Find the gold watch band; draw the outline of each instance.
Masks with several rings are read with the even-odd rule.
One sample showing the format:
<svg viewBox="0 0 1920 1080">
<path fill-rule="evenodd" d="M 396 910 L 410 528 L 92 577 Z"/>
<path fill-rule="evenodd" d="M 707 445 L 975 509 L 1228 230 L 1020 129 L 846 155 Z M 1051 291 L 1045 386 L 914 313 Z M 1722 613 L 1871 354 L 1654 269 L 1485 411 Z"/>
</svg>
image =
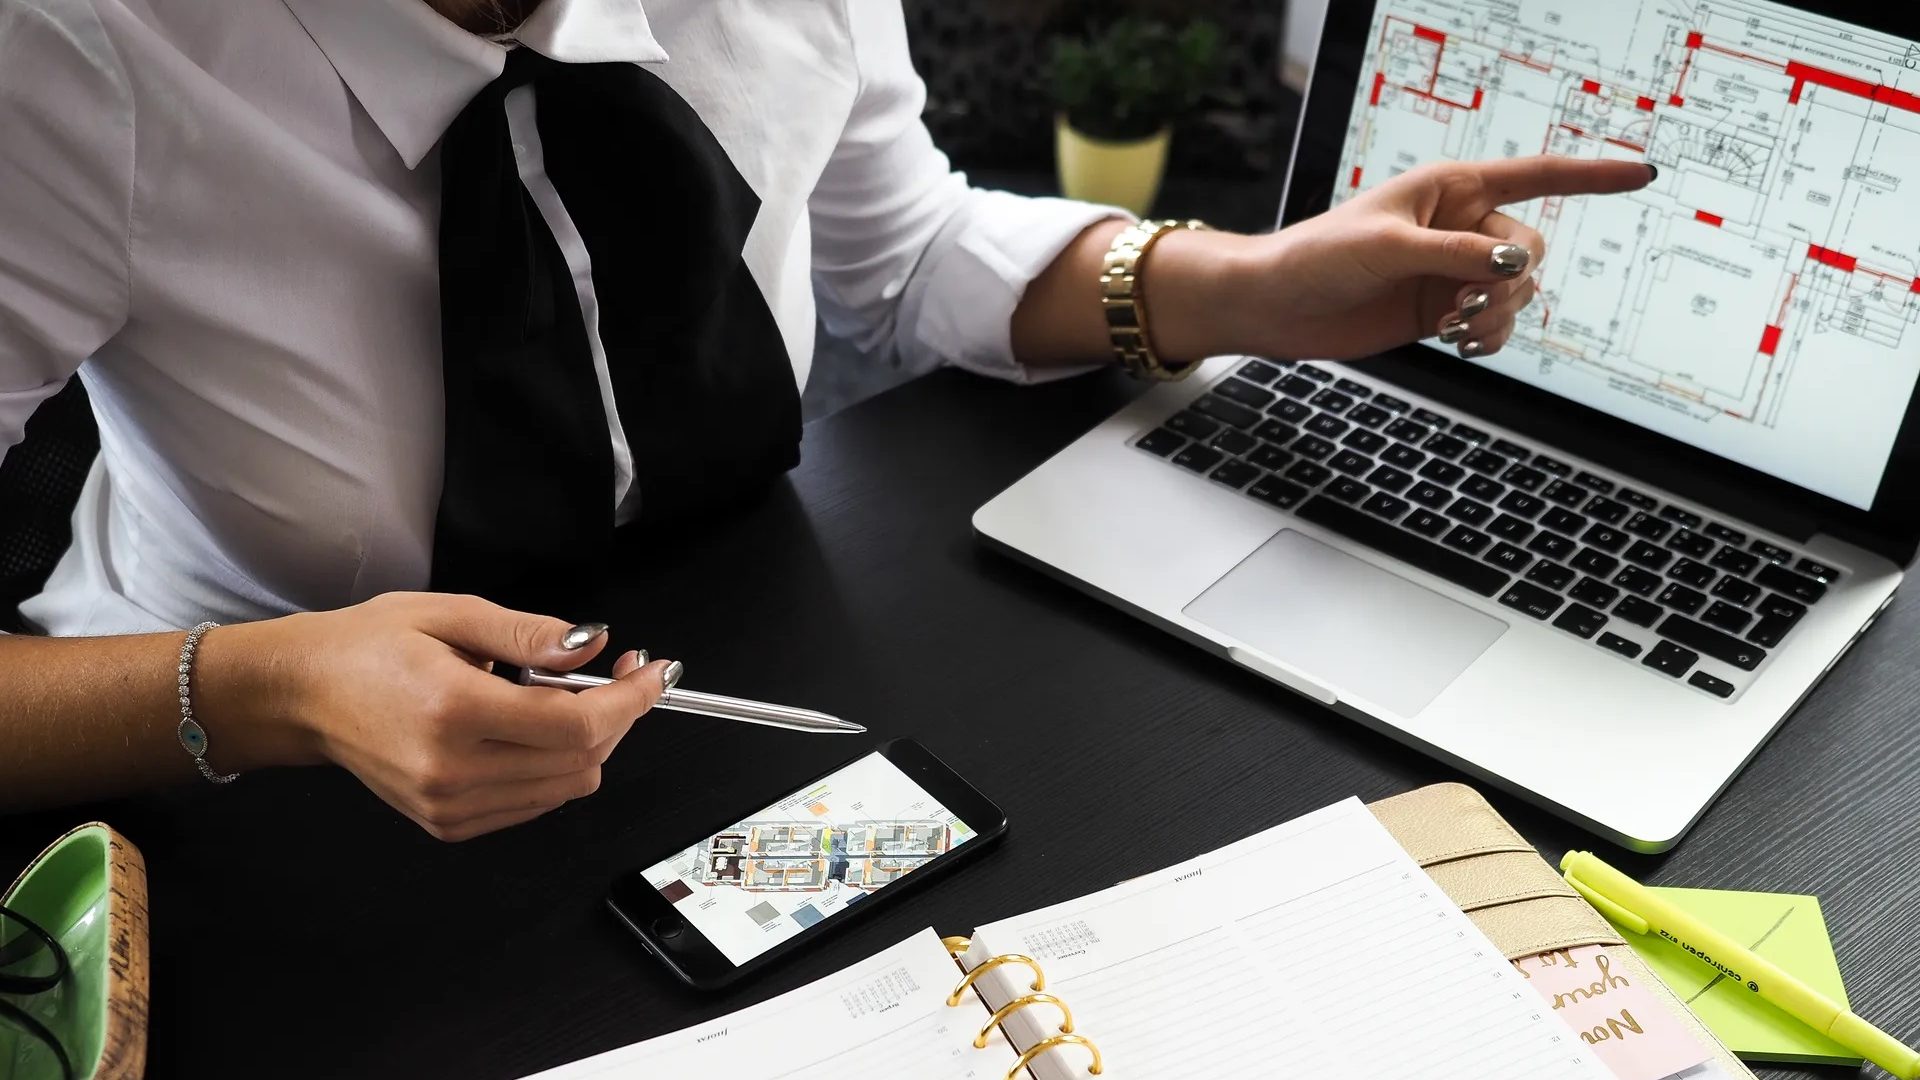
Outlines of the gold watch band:
<svg viewBox="0 0 1920 1080">
<path fill-rule="evenodd" d="M 1116 236 L 1104 260 L 1100 281 L 1102 306 L 1111 345 L 1116 356 L 1134 378 L 1173 382 L 1191 373 L 1197 363 L 1164 364 L 1153 349 L 1141 282 L 1147 254 L 1162 236 L 1177 229 L 1205 230 L 1210 227 L 1200 221 L 1147 220 L 1129 225 Z"/>
</svg>

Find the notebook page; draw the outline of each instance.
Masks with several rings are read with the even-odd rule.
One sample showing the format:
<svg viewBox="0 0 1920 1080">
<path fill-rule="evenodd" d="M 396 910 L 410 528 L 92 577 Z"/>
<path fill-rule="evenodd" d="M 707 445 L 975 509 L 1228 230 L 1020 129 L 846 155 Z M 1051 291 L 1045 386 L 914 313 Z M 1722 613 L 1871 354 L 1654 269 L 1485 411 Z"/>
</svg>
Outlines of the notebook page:
<svg viewBox="0 0 1920 1080">
<path fill-rule="evenodd" d="M 1179 1076 L 1264 1080 L 1276 1075 L 1414 1077 L 1424 1080 L 1604 1080 L 1607 1071 L 1357 800 L 1348 800 L 1166 870 L 1063 904 L 979 928 L 968 965 L 1000 952 L 1023 952 L 1040 961 L 1052 992 L 1072 1007 L 1077 1031 L 1100 1045 L 1106 1076 L 1124 1080 Z M 1018 1047 L 1056 1033 L 1056 1016 L 1037 1006 L 1015 1014 L 1009 1032 Z M 1044 1080 L 1084 1076 L 1087 1060 L 1080 1047 L 1048 1053 L 1036 1072 Z M 982 979 L 990 1006 L 1028 991 L 1021 969 L 1003 966 Z"/>
<path fill-rule="evenodd" d="M 929 929 L 856 965 L 791 992 L 709 1022 L 542 1072 L 525 1080 L 658 1080 L 665 1077 L 702 1075 L 740 1080 L 841 1080 L 908 1077 L 927 1080 L 1001 1080 L 1017 1055 L 998 1033 L 984 1050 L 971 1044 L 987 1015 L 971 994 L 956 1008 L 944 1002 L 961 975 L 938 936 Z"/>
</svg>

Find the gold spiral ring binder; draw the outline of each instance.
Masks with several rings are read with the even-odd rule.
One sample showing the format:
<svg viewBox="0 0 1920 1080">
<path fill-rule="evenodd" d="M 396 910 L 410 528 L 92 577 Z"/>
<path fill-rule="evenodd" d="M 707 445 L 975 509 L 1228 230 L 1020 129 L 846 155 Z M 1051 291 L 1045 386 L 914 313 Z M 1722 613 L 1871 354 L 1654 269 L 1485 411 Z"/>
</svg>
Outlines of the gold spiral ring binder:
<svg viewBox="0 0 1920 1080">
<path fill-rule="evenodd" d="M 1005 1080 L 1014 1080 L 1038 1058 L 1050 1050 L 1066 1046 L 1083 1046 L 1092 1057 L 1087 1073 L 1099 1076 L 1105 1069 L 1100 1049 L 1090 1040 L 1075 1033 L 1072 1015 L 1066 1003 L 1051 994 L 1041 993 L 1045 987 L 1045 974 L 1036 961 L 1022 954 L 1002 954 L 988 959 L 964 975 L 947 1000 L 948 1007 L 957 1007 L 968 990 L 987 971 L 1005 964 L 1023 964 L 1033 971 L 1032 993 L 1015 999 L 995 1011 L 974 1041 L 975 1048 L 984 1049 L 993 1030 L 1021 1009 L 1038 1004 L 1051 1004 L 1059 1008 L 1062 1016 L 1058 1034 L 1044 1039 L 1023 1052 L 1006 1075 Z M 943 937 L 942 942 L 956 962 L 971 949 L 971 940 L 963 936 Z"/>
<path fill-rule="evenodd" d="M 1036 993 L 1017 998 L 996 1010 L 980 1031 L 973 1044 L 976 1049 L 986 1048 L 990 1034 L 1011 1015 L 1023 1008 L 1038 1004 L 1052 1004 L 1060 1010 L 1062 1018 L 1058 1031 L 1069 1034 L 1074 1030 L 1071 1011 L 1061 999 L 1050 994 Z"/>
</svg>

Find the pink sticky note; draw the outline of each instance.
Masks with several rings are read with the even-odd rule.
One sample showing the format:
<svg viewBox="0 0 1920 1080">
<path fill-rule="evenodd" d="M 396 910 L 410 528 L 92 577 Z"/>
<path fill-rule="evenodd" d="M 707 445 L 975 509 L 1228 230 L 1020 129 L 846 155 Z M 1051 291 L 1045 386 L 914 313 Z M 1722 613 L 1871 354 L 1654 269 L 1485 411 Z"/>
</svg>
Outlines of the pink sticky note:
<svg viewBox="0 0 1920 1080">
<path fill-rule="evenodd" d="M 1653 976 L 1631 975 L 1618 968 L 1602 946 L 1589 946 L 1568 950 L 1558 950 L 1512 961 L 1513 965 L 1586 1045 L 1590 1046 L 1618 1080 L 1661 1080 L 1709 1060 L 1710 1050 L 1678 1022 L 1663 1000 L 1641 983 Z"/>
</svg>

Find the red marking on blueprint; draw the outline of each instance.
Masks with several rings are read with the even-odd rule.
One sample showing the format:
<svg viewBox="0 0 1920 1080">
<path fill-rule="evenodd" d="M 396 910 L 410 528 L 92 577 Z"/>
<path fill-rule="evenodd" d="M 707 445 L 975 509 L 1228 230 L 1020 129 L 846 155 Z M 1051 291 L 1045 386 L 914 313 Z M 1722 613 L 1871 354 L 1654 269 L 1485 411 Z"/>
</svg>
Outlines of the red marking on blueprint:
<svg viewBox="0 0 1920 1080">
<path fill-rule="evenodd" d="M 1576 126 L 1562 122 L 1559 126 L 1579 137 L 1589 137 L 1587 132 Z"/>
<path fill-rule="evenodd" d="M 1920 96 L 1891 87 L 1866 81 L 1798 62 L 1793 60 L 1785 65 L 1786 73 L 1795 80 L 1789 98 L 1790 103 L 1799 103 L 1805 85 L 1809 83 L 1835 90 L 1904 111 L 1920 113 Z"/>
<path fill-rule="evenodd" d="M 1759 352 L 1765 355 L 1772 356 L 1776 354 L 1778 345 L 1782 334 L 1782 327 L 1777 325 L 1767 325 L 1764 330 L 1760 345 Z"/>
<path fill-rule="evenodd" d="M 1484 99 L 1484 90 L 1480 87 L 1476 87 L 1470 109 L 1477 112 L 1481 109 Z"/>
<path fill-rule="evenodd" d="M 1358 188 L 1361 183 L 1363 171 L 1362 167 L 1357 166 L 1352 169 L 1350 183 L 1350 187 L 1354 188 Z"/>
<path fill-rule="evenodd" d="M 1697 31 L 1690 31 L 1687 36 L 1685 42 L 1685 47 L 1690 50 L 1700 48 L 1704 43 L 1703 33 Z"/>
<path fill-rule="evenodd" d="M 1857 258 L 1817 245 L 1809 245 L 1808 257 L 1815 261 L 1849 273 L 1853 272 L 1857 265 Z"/>
<path fill-rule="evenodd" d="M 1414 24 L 1414 33 L 1416 37 L 1444 44 L 1448 38 L 1444 33 L 1419 24 Z"/>
<path fill-rule="evenodd" d="M 1916 294 L 1920 294 L 1920 277 L 1916 277 L 1911 284 L 1911 291 Z"/>
<path fill-rule="evenodd" d="M 1551 65 L 1540 63 L 1532 60 L 1530 56 L 1524 56 L 1501 50 L 1498 55 L 1501 58 L 1544 73 L 1553 71 Z"/>
<path fill-rule="evenodd" d="M 1478 110 L 1484 95 L 1477 88 L 1473 103 L 1463 103 L 1444 98 L 1432 93 L 1408 86 L 1401 88 L 1406 92 L 1427 100 L 1461 110 Z"/>
<path fill-rule="evenodd" d="M 1598 81 L 1590 79 L 1585 79 L 1582 84 L 1583 91 L 1590 94 L 1597 95 L 1601 94 L 1601 86 Z"/>
<path fill-rule="evenodd" d="M 1785 69 L 1786 65 L 1778 61 L 1754 54 L 1709 44 L 1701 46 L 1707 50 L 1741 59 L 1753 63 L 1781 70 Z"/>
<path fill-rule="evenodd" d="M 1643 154 L 1646 152 L 1646 147 L 1632 142 L 1614 137 L 1608 137 L 1603 141 Z"/>
<path fill-rule="evenodd" d="M 1730 409 L 1723 409 L 1723 412 L 1728 416 L 1743 420 L 1748 419 L 1745 415 Z"/>
<path fill-rule="evenodd" d="M 1685 103 L 1685 99 L 1677 93 L 1669 96 L 1669 104 L 1673 107 L 1683 107 Z"/>
<path fill-rule="evenodd" d="M 1642 111 L 1649 112 L 1654 111 L 1655 103 L 1651 97 L 1643 96 L 1639 96 L 1636 101 L 1636 108 Z"/>
<path fill-rule="evenodd" d="M 1783 298 L 1779 311 L 1774 322 L 1778 324 L 1784 324 L 1792 296 L 1797 284 L 1798 274 L 1790 276 L 1786 294 Z"/>
<path fill-rule="evenodd" d="M 1385 77 L 1384 72 L 1376 72 L 1371 93 L 1370 104 L 1376 106 L 1379 104 L 1385 82 Z"/>
<path fill-rule="evenodd" d="M 1704 210 L 1697 210 L 1695 216 L 1696 220 L 1702 223 L 1716 227 L 1721 227 L 1724 223 L 1724 218 L 1718 215 L 1713 214 Z"/>
</svg>

